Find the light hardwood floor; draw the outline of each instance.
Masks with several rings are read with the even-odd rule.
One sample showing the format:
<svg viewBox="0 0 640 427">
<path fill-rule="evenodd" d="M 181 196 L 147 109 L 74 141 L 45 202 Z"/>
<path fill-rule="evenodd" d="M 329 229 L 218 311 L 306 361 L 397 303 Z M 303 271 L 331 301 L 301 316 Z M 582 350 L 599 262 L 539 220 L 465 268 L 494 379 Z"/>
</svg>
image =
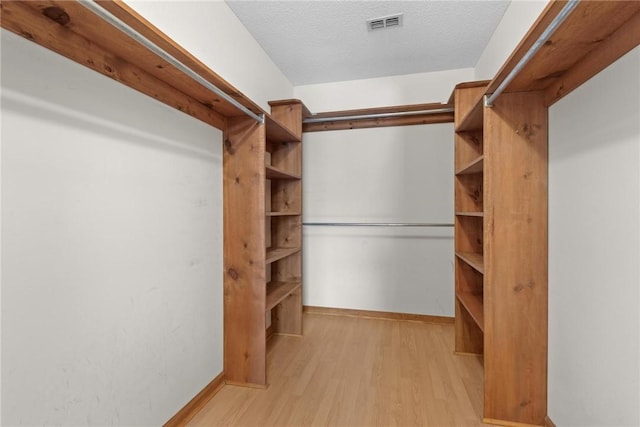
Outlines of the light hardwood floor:
<svg viewBox="0 0 640 427">
<path fill-rule="evenodd" d="M 189 426 L 462 426 L 482 426 L 482 360 L 475 356 L 453 355 L 454 325 L 407 321 L 372 319 L 304 313 L 304 337 L 276 336 L 271 339 L 268 349 L 268 388 L 264 390 L 227 385 L 194 417 Z"/>
</svg>

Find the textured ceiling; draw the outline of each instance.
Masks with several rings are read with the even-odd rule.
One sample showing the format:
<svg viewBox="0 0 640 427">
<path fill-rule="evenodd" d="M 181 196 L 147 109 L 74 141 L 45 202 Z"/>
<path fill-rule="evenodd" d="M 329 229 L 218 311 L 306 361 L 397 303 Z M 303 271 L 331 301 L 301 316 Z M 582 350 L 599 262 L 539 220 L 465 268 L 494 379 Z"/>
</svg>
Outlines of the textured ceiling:
<svg viewBox="0 0 640 427">
<path fill-rule="evenodd" d="M 320 83 L 474 67 L 479 57 L 507 8 L 509 1 L 436 1 L 430 0 L 400 1 L 262 1 L 227 0 L 227 4 L 293 85 Z M 367 31 L 366 19 L 403 12 L 403 26 L 383 30 Z"/>
</svg>

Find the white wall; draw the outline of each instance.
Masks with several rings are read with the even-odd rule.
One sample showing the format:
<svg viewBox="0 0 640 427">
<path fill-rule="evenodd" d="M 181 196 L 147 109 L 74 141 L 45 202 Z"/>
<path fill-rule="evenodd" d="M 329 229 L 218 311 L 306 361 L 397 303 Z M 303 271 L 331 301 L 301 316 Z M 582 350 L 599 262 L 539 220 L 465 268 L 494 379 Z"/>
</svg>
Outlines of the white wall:
<svg viewBox="0 0 640 427">
<path fill-rule="evenodd" d="M 502 66 L 523 38 L 548 3 L 546 0 L 512 0 L 503 17 L 478 61 L 475 68 L 475 80 L 491 80 Z"/>
<path fill-rule="evenodd" d="M 398 105 L 447 102 L 456 84 L 461 82 L 474 80 L 473 68 L 455 70 L 358 80 L 298 86 L 294 88 L 295 97 L 303 100 L 312 113 Z"/>
<path fill-rule="evenodd" d="M 436 125 L 397 127 L 305 134 L 304 177 L 304 222 L 422 222 L 453 223 L 453 198 L 451 181 L 453 160 L 451 137 L 453 130 L 451 123 Z M 452 228 L 391 228 L 317 227 L 304 227 L 304 301 L 305 305 L 448 316 L 453 314 L 453 252 Z"/>
<path fill-rule="evenodd" d="M 158 425 L 164 423 L 222 370 L 222 243 L 221 132 L 38 46 L 2 30 L 2 425 Z"/>
<path fill-rule="evenodd" d="M 453 223 L 453 124 L 430 125 L 308 133 L 304 135 L 303 185 L 305 222 L 422 222 Z M 453 228 L 386 228 L 320 227 L 306 226 L 304 230 L 304 305 L 445 316 L 453 316 Z M 296 87 L 295 94 L 314 112 L 394 105 L 447 101 L 456 82 L 472 80 L 472 69 Z"/>
<path fill-rule="evenodd" d="M 628 54 L 550 108 L 549 271 L 549 415 L 558 426 L 640 426 L 640 300 L 640 79 L 640 47 Z"/>
<path fill-rule="evenodd" d="M 267 111 L 271 110 L 267 102 L 271 100 L 292 98 L 293 86 L 277 67 L 223 0 L 190 1 L 154 1 L 126 0 L 130 6 L 214 71 Z"/>
</svg>

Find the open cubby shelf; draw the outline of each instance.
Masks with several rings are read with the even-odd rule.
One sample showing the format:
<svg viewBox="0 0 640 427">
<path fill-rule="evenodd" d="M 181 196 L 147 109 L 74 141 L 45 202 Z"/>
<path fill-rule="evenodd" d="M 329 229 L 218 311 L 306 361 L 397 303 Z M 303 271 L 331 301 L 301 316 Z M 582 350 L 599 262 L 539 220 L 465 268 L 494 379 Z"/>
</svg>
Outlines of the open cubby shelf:
<svg viewBox="0 0 640 427">
<path fill-rule="evenodd" d="M 469 292 L 458 292 L 456 295 L 457 298 L 467 311 L 473 319 L 478 326 L 480 330 L 484 332 L 484 313 L 483 298 L 482 294 L 477 294 Z"/>
<path fill-rule="evenodd" d="M 296 173 L 292 173 L 288 171 L 275 167 L 271 165 L 266 165 L 266 178 L 276 180 L 301 180 L 301 175 Z"/>
<path fill-rule="evenodd" d="M 483 172 L 484 164 L 484 156 L 480 155 L 467 164 L 463 165 L 461 168 L 456 171 L 456 175 L 461 175 L 479 173 Z"/>
<path fill-rule="evenodd" d="M 484 262 L 483 255 L 481 254 L 469 252 L 456 252 L 456 256 L 462 260 L 474 269 L 480 273 L 484 274 Z"/>
<path fill-rule="evenodd" d="M 266 311 L 269 311 L 275 307 L 279 304 L 286 298 L 290 295 L 297 290 L 301 288 L 301 281 L 291 281 L 289 282 L 270 282 L 267 284 L 266 305 Z"/>
</svg>

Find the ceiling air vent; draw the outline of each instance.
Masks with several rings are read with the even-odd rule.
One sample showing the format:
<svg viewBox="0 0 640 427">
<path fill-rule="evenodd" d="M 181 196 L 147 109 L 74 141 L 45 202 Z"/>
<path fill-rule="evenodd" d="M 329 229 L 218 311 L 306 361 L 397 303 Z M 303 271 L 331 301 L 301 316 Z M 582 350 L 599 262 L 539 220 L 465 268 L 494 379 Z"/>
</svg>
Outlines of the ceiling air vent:
<svg viewBox="0 0 640 427">
<path fill-rule="evenodd" d="M 402 26 L 402 22 L 403 14 L 395 14 L 377 18 L 367 19 L 367 27 L 369 31 L 378 30 Z"/>
</svg>

